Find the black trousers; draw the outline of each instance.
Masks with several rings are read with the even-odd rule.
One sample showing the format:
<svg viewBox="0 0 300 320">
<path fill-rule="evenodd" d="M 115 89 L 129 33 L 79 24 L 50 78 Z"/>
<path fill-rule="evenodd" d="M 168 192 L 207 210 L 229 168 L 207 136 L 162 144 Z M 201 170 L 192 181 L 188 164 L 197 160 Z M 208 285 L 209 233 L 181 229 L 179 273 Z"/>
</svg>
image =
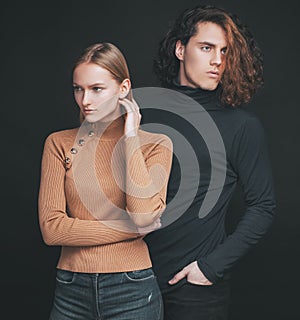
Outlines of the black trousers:
<svg viewBox="0 0 300 320">
<path fill-rule="evenodd" d="M 216 284 L 209 286 L 200 286 L 186 283 L 181 286 L 166 293 L 162 293 L 164 305 L 164 320 L 228 320 L 228 314 L 230 295 L 230 285 L 229 280 L 222 280 Z"/>
</svg>

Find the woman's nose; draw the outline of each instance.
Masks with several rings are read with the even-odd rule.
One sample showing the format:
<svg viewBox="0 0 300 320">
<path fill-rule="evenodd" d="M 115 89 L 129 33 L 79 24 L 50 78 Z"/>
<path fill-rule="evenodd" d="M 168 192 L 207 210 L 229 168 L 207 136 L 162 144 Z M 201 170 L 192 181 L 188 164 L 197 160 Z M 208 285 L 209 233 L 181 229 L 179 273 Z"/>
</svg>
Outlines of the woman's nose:
<svg viewBox="0 0 300 320">
<path fill-rule="evenodd" d="M 82 104 L 83 106 L 87 106 L 91 104 L 91 101 L 90 96 L 88 92 L 89 91 L 85 91 L 83 94 L 82 99 Z"/>
</svg>

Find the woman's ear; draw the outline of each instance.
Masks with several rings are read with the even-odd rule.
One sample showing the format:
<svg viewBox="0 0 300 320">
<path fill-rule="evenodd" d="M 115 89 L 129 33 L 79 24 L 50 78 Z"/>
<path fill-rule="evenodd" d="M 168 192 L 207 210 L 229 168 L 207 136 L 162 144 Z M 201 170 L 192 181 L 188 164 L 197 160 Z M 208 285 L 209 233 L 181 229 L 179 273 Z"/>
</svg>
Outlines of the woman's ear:
<svg viewBox="0 0 300 320">
<path fill-rule="evenodd" d="M 124 79 L 120 86 L 120 96 L 118 96 L 122 99 L 125 98 L 128 94 L 131 88 L 131 84 L 130 79 L 126 78 L 127 79 Z"/>
<path fill-rule="evenodd" d="M 180 61 L 183 60 L 184 56 L 184 51 L 185 47 L 179 39 L 176 43 L 175 50 L 175 54 L 176 56 Z"/>
</svg>

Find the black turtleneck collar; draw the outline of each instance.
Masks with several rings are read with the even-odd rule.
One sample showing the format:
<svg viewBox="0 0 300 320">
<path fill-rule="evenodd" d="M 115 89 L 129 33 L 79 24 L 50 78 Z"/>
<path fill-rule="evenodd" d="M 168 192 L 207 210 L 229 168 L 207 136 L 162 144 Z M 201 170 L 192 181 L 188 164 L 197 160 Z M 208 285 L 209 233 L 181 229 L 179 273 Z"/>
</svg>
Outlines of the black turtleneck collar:
<svg viewBox="0 0 300 320">
<path fill-rule="evenodd" d="M 200 104 L 207 110 L 219 110 L 223 108 L 220 102 L 219 97 L 221 91 L 221 87 L 220 85 L 214 90 L 206 90 L 199 88 L 193 88 L 188 86 L 180 85 L 177 79 L 175 81 L 174 79 L 170 89 L 172 89 L 180 92 L 181 93 L 185 94 L 192 98 Z"/>
</svg>

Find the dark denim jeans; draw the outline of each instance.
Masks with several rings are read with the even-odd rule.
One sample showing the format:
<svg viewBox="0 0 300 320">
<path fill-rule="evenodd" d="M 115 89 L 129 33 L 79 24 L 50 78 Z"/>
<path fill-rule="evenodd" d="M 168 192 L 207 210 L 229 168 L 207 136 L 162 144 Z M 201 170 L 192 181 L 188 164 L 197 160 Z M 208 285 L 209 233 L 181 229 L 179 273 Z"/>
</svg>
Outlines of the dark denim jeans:
<svg viewBox="0 0 300 320">
<path fill-rule="evenodd" d="M 228 313 L 230 294 L 230 285 L 229 280 L 223 280 L 218 283 L 211 286 L 198 286 L 187 282 L 181 286 L 167 293 L 163 293 L 164 311 L 164 320 L 228 320 Z"/>
<path fill-rule="evenodd" d="M 54 301 L 52 311 L 50 316 L 50 320 L 103 320 L 111 319 L 116 320 L 160 320 L 163 318 L 162 305 L 162 300 L 158 284 L 151 268 L 145 270 L 117 273 L 95 273 L 91 274 L 87 273 L 79 273 L 61 270 L 57 270 L 56 287 Z"/>
</svg>

